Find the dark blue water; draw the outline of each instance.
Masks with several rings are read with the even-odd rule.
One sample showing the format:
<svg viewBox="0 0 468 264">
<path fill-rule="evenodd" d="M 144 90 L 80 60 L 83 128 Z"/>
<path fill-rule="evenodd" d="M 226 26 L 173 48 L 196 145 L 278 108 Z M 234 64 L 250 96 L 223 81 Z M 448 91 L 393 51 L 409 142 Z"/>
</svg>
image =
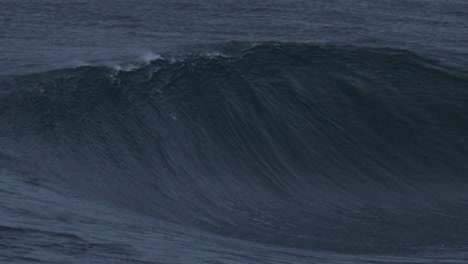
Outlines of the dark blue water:
<svg viewBox="0 0 468 264">
<path fill-rule="evenodd" d="M 409 0 L 405 1 L 132 1 L 22 1 L 0 0 L 0 263 L 434 263 L 467 263 L 468 253 L 468 1 Z"/>
</svg>

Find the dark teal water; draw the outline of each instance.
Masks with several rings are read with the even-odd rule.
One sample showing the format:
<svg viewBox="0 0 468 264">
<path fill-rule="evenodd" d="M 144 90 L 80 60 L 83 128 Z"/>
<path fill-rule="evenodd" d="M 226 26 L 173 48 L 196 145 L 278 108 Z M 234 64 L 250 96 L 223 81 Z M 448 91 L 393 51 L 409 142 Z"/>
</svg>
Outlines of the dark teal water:
<svg viewBox="0 0 468 264">
<path fill-rule="evenodd" d="M 467 259 L 468 152 L 468 85 L 466 37 L 467 5 L 464 1 L 225 1 L 140 1 L 132 4 L 121 1 L 0 1 L 0 51 L 0 263 L 464 263 Z"/>
</svg>

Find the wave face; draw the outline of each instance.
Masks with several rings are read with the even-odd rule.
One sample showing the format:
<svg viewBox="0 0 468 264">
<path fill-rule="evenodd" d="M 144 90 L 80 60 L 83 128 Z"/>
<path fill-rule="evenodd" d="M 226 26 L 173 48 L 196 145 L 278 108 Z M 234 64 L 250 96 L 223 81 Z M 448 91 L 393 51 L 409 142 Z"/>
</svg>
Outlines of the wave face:
<svg viewBox="0 0 468 264">
<path fill-rule="evenodd" d="M 435 62 L 405 50 L 358 48 L 350 46 L 319 46 L 300 44 L 267 43 L 235 51 L 235 55 L 190 56 L 178 61 L 159 59 L 129 72 L 90 66 L 19 76 L 2 77 L 0 84 L 0 167 L 19 172 L 35 183 L 68 195 L 117 207 L 124 211 L 136 213 L 221 235 L 268 244 L 309 249 L 374 252 L 436 247 L 466 247 L 468 240 L 467 220 L 468 122 L 468 77 L 464 73 L 438 66 Z M 219 49 L 230 50 L 232 44 Z"/>
</svg>

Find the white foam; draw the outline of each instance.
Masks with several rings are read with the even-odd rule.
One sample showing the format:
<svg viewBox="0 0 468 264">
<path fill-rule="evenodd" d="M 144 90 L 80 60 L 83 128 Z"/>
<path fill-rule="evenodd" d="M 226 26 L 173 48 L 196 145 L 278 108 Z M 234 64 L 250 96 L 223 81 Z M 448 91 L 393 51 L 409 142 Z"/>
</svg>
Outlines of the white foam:
<svg viewBox="0 0 468 264">
<path fill-rule="evenodd" d="M 106 63 L 108 64 L 104 65 L 112 68 L 117 71 L 126 71 L 124 72 L 132 71 L 147 66 L 151 64 L 151 62 L 158 60 L 165 60 L 165 58 L 158 54 L 149 51 L 140 56 L 135 60 L 130 62 L 124 63 Z"/>
<path fill-rule="evenodd" d="M 206 52 L 202 54 L 202 56 L 210 58 L 223 57 L 228 57 L 227 55 L 217 51 L 212 51 L 210 52 Z"/>
<path fill-rule="evenodd" d="M 152 61 L 159 60 L 164 60 L 164 59 L 161 55 L 154 53 L 150 51 L 145 54 L 141 56 L 141 59 L 147 64 L 151 63 Z"/>
</svg>

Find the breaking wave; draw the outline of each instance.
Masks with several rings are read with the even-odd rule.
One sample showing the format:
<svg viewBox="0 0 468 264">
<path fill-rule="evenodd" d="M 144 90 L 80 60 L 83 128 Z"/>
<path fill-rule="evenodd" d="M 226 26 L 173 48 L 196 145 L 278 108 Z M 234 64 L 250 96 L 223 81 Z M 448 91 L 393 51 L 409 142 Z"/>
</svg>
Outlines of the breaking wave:
<svg viewBox="0 0 468 264">
<path fill-rule="evenodd" d="M 459 71 L 440 66 L 436 62 L 405 50 L 360 48 L 349 46 L 317 46 L 305 44 L 266 43 L 246 48 L 240 48 L 227 57 L 218 52 L 171 61 L 155 56 L 150 63 L 123 71 L 102 67 L 87 66 L 19 76 L 2 76 L 0 82 L 0 167 L 19 172 L 30 181 L 64 193 L 164 220 L 222 235 L 263 243 L 293 247 L 350 251 L 386 251 L 438 247 L 467 247 L 468 162 L 468 77 Z M 233 48 L 227 44 L 219 50 Z"/>
</svg>

